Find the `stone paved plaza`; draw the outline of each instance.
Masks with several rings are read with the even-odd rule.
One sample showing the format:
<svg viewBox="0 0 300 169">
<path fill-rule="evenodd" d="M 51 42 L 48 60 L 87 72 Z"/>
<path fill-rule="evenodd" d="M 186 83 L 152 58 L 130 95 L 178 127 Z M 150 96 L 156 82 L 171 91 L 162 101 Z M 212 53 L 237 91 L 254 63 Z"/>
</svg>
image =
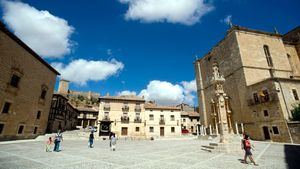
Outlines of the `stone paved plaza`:
<svg viewBox="0 0 300 169">
<path fill-rule="evenodd" d="M 121 140 L 117 142 L 117 151 L 114 152 L 109 150 L 109 142 L 97 140 L 94 148 L 89 148 L 86 140 L 64 140 L 61 152 L 50 152 L 46 153 L 44 142 L 39 141 L 23 142 L 16 141 L 15 143 L 4 144 L 0 143 L 0 169 L 31 168 L 37 169 L 54 168 L 66 168 L 83 169 L 88 168 L 107 169 L 111 168 L 120 169 L 136 169 L 140 168 L 151 169 L 198 169 L 206 168 L 213 169 L 226 168 L 230 169 L 253 168 L 268 168 L 272 169 L 297 168 L 296 160 L 300 157 L 300 146 L 293 146 L 275 143 L 259 142 L 254 142 L 256 149 L 253 153 L 256 160 L 259 166 L 255 166 L 251 164 L 246 165 L 240 162 L 243 155 L 242 151 L 238 154 L 211 153 L 201 150 L 201 145 L 206 145 L 209 141 L 197 140 L 169 140 L 141 141 Z"/>
</svg>

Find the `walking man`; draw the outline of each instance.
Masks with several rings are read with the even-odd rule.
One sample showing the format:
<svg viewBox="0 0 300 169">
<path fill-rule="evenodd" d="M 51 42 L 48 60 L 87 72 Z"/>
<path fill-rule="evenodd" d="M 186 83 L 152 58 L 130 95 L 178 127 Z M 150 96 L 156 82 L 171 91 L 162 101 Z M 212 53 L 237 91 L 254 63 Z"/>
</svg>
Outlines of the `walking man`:
<svg viewBox="0 0 300 169">
<path fill-rule="evenodd" d="M 89 147 L 92 148 L 93 148 L 93 145 L 94 135 L 92 130 L 89 136 Z"/>
<path fill-rule="evenodd" d="M 52 151 L 59 152 L 60 150 L 60 144 L 63 139 L 62 136 L 61 130 L 58 130 L 58 132 L 55 136 L 54 145 L 55 143 L 54 150 Z"/>
</svg>

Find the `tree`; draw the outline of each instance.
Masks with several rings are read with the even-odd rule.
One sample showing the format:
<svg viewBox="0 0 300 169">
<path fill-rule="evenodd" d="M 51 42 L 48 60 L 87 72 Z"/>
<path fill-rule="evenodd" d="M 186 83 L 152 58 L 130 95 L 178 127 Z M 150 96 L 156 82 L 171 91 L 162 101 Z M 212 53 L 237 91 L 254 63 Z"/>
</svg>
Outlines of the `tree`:
<svg viewBox="0 0 300 169">
<path fill-rule="evenodd" d="M 295 121 L 300 121 L 300 104 L 297 105 L 293 107 L 295 108 L 292 110 L 292 118 L 293 116 L 292 120 Z"/>
</svg>

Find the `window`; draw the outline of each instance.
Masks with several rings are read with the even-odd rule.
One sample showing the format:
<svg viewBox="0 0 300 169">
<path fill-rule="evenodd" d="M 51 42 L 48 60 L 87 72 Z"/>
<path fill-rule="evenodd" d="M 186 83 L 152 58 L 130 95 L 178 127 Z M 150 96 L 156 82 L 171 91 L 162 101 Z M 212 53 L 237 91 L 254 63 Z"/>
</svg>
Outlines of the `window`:
<svg viewBox="0 0 300 169">
<path fill-rule="evenodd" d="M 104 116 L 106 117 L 109 117 L 109 112 L 104 112 Z"/>
<path fill-rule="evenodd" d="M 140 103 L 136 103 L 137 106 L 141 104 Z"/>
<path fill-rule="evenodd" d="M 299 100 L 298 93 L 297 95 L 297 90 L 296 89 L 292 89 L 292 92 L 295 100 Z"/>
<path fill-rule="evenodd" d="M 269 49 L 270 48 L 266 45 L 263 46 L 265 54 L 267 61 L 269 67 L 273 67 L 273 64 Z"/>
<path fill-rule="evenodd" d="M 136 118 L 140 118 L 140 112 L 136 112 Z"/>
<path fill-rule="evenodd" d="M 37 129 L 39 128 L 35 127 L 34 130 L 33 134 L 36 134 L 37 133 Z"/>
<path fill-rule="evenodd" d="M 154 132 L 154 127 L 149 127 L 149 132 Z"/>
<path fill-rule="evenodd" d="M 20 125 L 18 130 L 18 134 L 22 134 L 23 132 L 24 126 L 22 125 Z"/>
<path fill-rule="evenodd" d="M 171 133 L 174 133 L 175 131 L 175 127 L 171 127 Z"/>
<path fill-rule="evenodd" d="M 269 116 L 268 110 L 264 110 L 263 112 L 264 116 L 265 117 Z"/>
<path fill-rule="evenodd" d="M 16 88 L 18 88 L 19 82 L 20 81 L 20 77 L 15 74 L 13 74 L 11 78 L 10 85 Z"/>
<path fill-rule="evenodd" d="M 164 117 L 164 115 L 160 115 L 160 118 L 163 119 Z"/>
<path fill-rule="evenodd" d="M 135 129 L 136 132 L 139 132 L 140 130 L 139 126 L 138 128 L 137 126 Z"/>
<path fill-rule="evenodd" d="M 9 108 L 10 110 L 11 103 L 7 102 L 5 102 L 2 110 L 2 113 L 9 113 Z"/>
<path fill-rule="evenodd" d="M 0 134 L 2 134 L 4 128 L 4 124 L 0 124 Z"/>
<path fill-rule="evenodd" d="M 186 122 L 186 119 L 183 119 L 183 122 Z"/>
<path fill-rule="evenodd" d="M 253 93 L 253 98 L 255 103 L 258 103 L 259 101 L 258 94 L 257 93 Z"/>
<path fill-rule="evenodd" d="M 268 90 L 263 90 L 262 93 L 264 100 L 265 101 L 269 101 L 269 95 Z"/>
<path fill-rule="evenodd" d="M 278 130 L 277 126 L 274 126 L 272 127 L 273 131 L 274 134 L 279 134 L 279 130 Z"/>
<path fill-rule="evenodd" d="M 171 120 L 171 121 L 175 121 L 175 116 L 173 115 L 170 116 Z"/>
<path fill-rule="evenodd" d="M 152 114 L 149 115 L 149 120 L 154 120 L 154 115 Z"/>
<path fill-rule="evenodd" d="M 172 109 L 171 112 L 174 112 Z"/>
<path fill-rule="evenodd" d="M 36 119 L 40 119 L 41 113 L 41 111 L 38 111 Z"/>
<path fill-rule="evenodd" d="M 40 98 L 43 99 L 45 99 L 46 98 L 47 90 L 43 89 L 42 90 Z"/>
<path fill-rule="evenodd" d="M 163 112 L 163 110 L 160 111 Z"/>
</svg>

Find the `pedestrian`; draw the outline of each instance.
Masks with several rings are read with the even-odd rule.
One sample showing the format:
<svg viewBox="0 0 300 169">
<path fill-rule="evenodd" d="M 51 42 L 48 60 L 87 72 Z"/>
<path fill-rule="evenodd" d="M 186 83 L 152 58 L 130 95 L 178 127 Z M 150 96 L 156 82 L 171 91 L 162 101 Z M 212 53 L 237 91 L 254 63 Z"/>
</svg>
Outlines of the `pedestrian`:
<svg viewBox="0 0 300 169">
<path fill-rule="evenodd" d="M 61 151 L 61 147 L 60 144 L 62 140 L 63 142 L 63 138 L 62 135 L 61 130 L 58 130 L 58 132 L 55 136 L 54 145 L 55 143 L 54 150 L 56 152 L 57 152 Z"/>
<path fill-rule="evenodd" d="M 247 162 L 247 157 L 249 157 L 250 161 L 256 166 L 258 166 L 257 162 L 256 164 L 255 161 L 253 159 L 251 149 L 253 149 L 253 147 L 250 142 L 249 137 L 246 133 L 244 136 L 243 143 L 244 151 L 245 149 L 244 162 L 245 164 L 249 164 Z"/>
<path fill-rule="evenodd" d="M 49 137 L 46 143 L 46 152 L 51 152 L 50 148 L 51 150 L 51 146 L 52 142 L 53 142 L 51 137 Z"/>
<path fill-rule="evenodd" d="M 110 132 L 109 135 L 110 149 L 111 147 L 111 138 L 113 134 L 113 132 Z"/>
<path fill-rule="evenodd" d="M 111 150 L 114 151 L 116 150 L 116 140 L 115 135 L 114 133 L 111 137 Z"/>
<path fill-rule="evenodd" d="M 94 135 L 92 130 L 89 136 L 89 147 L 92 148 L 93 148 L 93 145 Z"/>
</svg>

